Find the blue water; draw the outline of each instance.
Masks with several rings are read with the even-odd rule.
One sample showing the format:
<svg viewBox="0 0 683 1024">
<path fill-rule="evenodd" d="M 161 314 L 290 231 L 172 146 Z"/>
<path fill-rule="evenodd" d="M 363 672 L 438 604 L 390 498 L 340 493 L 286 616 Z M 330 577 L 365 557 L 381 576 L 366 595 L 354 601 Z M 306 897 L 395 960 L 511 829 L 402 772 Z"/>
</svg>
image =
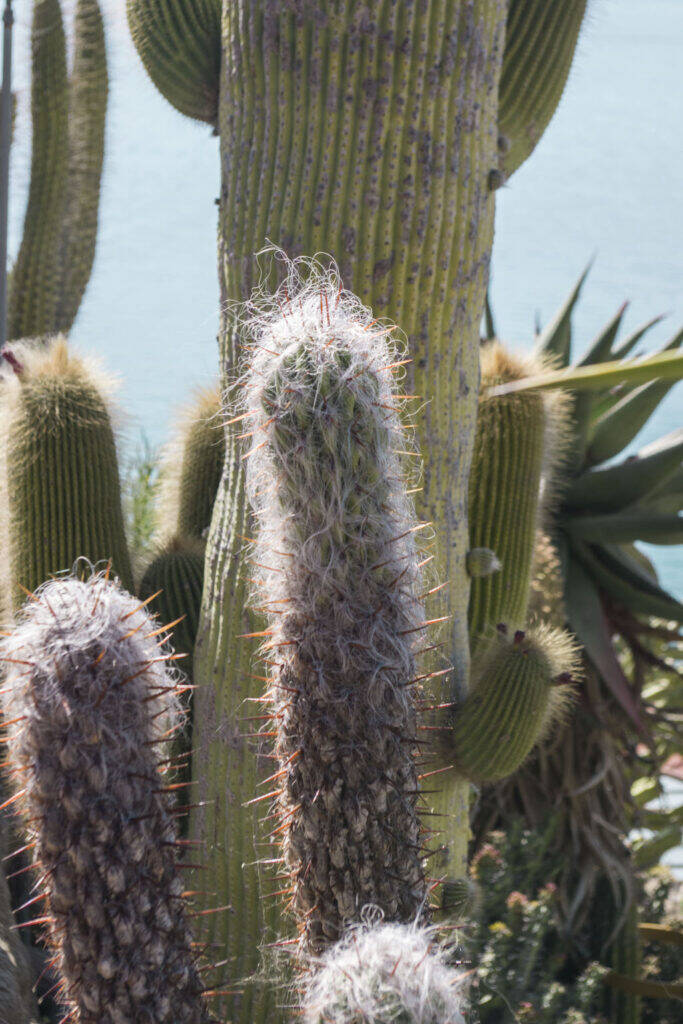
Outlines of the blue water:
<svg viewBox="0 0 683 1024">
<path fill-rule="evenodd" d="M 669 318 L 652 331 L 649 346 L 665 341 L 683 322 L 683 133 L 681 129 L 680 61 L 683 54 L 683 4 L 678 0 L 592 0 L 569 82 L 558 113 L 532 157 L 499 193 L 492 277 L 492 296 L 500 334 L 514 344 L 528 346 L 536 313 L 546 322 L 592 254 L 597 256 L 574 320 L 578 351 L 626 298 L 632 302 L 624 322 L 628 329 L 660 312 Z M 215 374 L 218 292 L 215 255 L 218 141 L 207 129 L 176 114 L 150 84 L 135 55 L 126 29 L 124 0 L 103 0 L 109 40 L 111 92 L 99 241 L 94 272 L 72 335 L 79 345 L 102 356 L 110 369 L 122 378 L 120 401 L 125 444 L 133 445 L 143 430 L 155 445 L 164 440 L 176 410 L 193 385 L 208 382 Z M 19 124 L 12 156 L 10 251 L 17 251 L 23 214 L 30 147 L 27 104 L 29 0 L 17 0 L 15 83 L 19 93 Z M 645 443 L 681 425 L 681 386 L 673 390 L 637 443 Z M 666 585 L 683 595 L 683 550 L 652 553 Z"/>
<path fill-rule="evenodd" d="M 626 298 L 631 304 L 624 321 L 627 330 L 661 312 L 669 317 L 652 331 L 647 348 L 665 342 L 683 323 L 683 148 L 680 71 L 683 54 L 683 4 L 678 0 L 592 0 L 567 89 L 556 117 L 531 158 L 498 195 L 491 293 L 500 335 L 521 348 L 529 345 L 536 314 L 546 323 L 592 254 L 596 259 L 574 318 L 578 353 Z M 218 142 L 207 129 L 181 117 L 158 95 L 140 67 L 128 37 L 123 0 L 102 0 L 107 22 L 111 87 L 99 243 L 93 275 L 71 337 L 83 348 L 100 355 L 120 379 L 122 441 L 129 452 L 143 431 L 154 445 L 163 442 L 177 409 L 193 386 L 211 381 L 217 369 L 218 291 L 215 254 Z M 29 0 L 16 1 L 15 82 L 19 100 L 19 119 L 12 154 L 10 252 L 18 248 L 27 186 L 30 145 L 28 126 Z M 637 447 L 681 425 L 683 387 L 676 387 L 638 439 Z M 649 550 L 665 585 L 683 597 L 683 548 Z M 681 861 L 681 849 L 667 859 Z"/>
</svg>

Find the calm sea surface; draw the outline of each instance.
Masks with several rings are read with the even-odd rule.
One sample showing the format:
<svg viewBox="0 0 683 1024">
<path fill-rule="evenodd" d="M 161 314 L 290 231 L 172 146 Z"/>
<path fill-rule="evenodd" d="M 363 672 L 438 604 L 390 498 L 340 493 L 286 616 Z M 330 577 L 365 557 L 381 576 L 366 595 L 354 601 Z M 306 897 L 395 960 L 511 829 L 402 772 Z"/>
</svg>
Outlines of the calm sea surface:
<svg viewBox="0 0 683 1024">
<path fill-rule="evenodd" d="M 648 348 L 664 342 L 683 324 L 683 98 L 680 71 L 683 60 L 683 4 L 678 0 L 592 0 L 570 79 L 558 113 L 532 157 L 499 194 L 491 290 L 499 334 L 521 348 L 529 345 L 536 314 L 546 323 L 592 254 L 596 259 L 574 320 L 579 353 L 625 298 L 630 301 L 625 327 L 630 328 L 658 313 L 668 317 L 652 331 Z M 163 442 L 176 410 L 193 387 L 212 380 L 217 364 L 216 196 L 219 182 L 218 142 L 208 130 L 176 114 L 154 89 L 139 65 L 127 34 L 124 0 L 103 0 L 108 30 L 111 90 L 99 241 L 94 272 L 72 336 L 82 348 L 98 354 L 121 380 L 120 401 L 123 443 L 130 453 L 144 433 L 154 446 Z M 19 100 L 19 120 L 12 155 L 10 251 L 15 253 L 19 243 L 27 187 L 30 146 L 27 103 L 30 2 L 16 0 L 15 82 Z M 674 388 L 634 448 L 682 425 L 683 386 Z M 649 549 L 666 586 L 683 598 L 683 550 Z"/>
</svg>

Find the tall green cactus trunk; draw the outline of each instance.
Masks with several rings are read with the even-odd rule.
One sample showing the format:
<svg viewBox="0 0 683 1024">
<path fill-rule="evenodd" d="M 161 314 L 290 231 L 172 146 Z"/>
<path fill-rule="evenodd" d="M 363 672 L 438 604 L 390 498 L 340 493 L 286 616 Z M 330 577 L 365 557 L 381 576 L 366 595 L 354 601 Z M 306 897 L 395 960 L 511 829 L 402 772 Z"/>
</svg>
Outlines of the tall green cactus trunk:
<svg viewBox="0 0 683 1024">
<path fill-rule="evenodd" d="M 379 315 L 392 317 L 406 333 L 410 349 L 409 390 L 430 400 L 418 429 L 426 468 L 417 511 L 435 526 L 444 600 L 450 614 L 447 650 L 456 675 L 443 677 L 446 701 L 466 686 L 468 671 L 467 485 L 477 407 L 479 323 L 484 303 L 493 231 L 492 170 L 497 168 L 497 101 L 506 13 L 506 0 L 384 0 L 337 0 L 323 5 L 301 0 L 224 0 L 223 57 L 219 111 L 223 176 L 220 201 L 219 267 L 224 304 L 246 298 L 259 278 L 255 254 L 268 239 L 295 255 L 323 250 L 338 260 L 344 283 Z M 228 428 L 228 452 L 209 539 L 203 613 L 196 659 L 195 776 L 200 782 L 200 801 L 209 803 L 195 814 L 194 830 L 207 838 L 209 874 L 230 914 L 204 916 L 204 940 L 226 945 L 231 979 L 247 976 L 257 967 L 256 944 L 274 938 L 278 920 L 261 896 L 256 858 L 269 859 L 268 845 L 254 845 L 258 810 L 245 805 L 270 767 L 256 741 L 244 738 L 245 699 L 260 692 L 262 684 L 250 678 L 250 641 L 237 638 L 257 628 L 245 614 L 245 570 L 240 552 L 250 531 L 244 497 L 244 472 L 237 427 Z M 450 772 L 435 809 L 448 853 L 447 873 L 463 874 L 468 833 L 466 784 Z M 233 1022 L 275 1020 L 273 995 L 261 984 L 248 985 L 229 1009 Z M 220 340 L 226 381 L 239 365 L 239 338 L 229 318 L 225 319 Z"/>
</svg>

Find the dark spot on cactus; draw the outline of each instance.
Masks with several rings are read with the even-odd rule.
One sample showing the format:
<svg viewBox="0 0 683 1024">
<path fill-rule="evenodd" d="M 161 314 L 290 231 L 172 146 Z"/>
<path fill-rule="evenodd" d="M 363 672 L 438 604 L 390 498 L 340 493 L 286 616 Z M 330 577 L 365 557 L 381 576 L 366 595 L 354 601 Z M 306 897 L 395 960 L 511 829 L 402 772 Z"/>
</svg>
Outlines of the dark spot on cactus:
<svg viewBox="0 0 683 1024">
<path fill-rule="evenodd" d="M 573 679 L 571 672 L 564 671 L 555 677 L 554 682 L 557 685 L 567 685 L 572 683 Z"/>
<path fill-rule="evenodd" d="M 487 182 L 489 191 L 495 191 L 502 186 L 504 179 L 502 172 L 496 168 L 489 170 Z"/>
<path fill-rule="evenodd" d="M 373 281 L 377 282 L 387 274 L 391 269 L 395 260 L 395 254 L 393 251 L 390 256 L 375 263 L 373 269 Z"/>
<path fill-rule="evenodd" d="M 499 634 L 506 636 L 508 632 L 508 628 L 506 624 L 501 622 L 497 624 L 496 629 Z"/>
<path fill-rule="evenodd" d="M 514 636 L 513 641 L 515 645 L 519 645 L 524 640 L 526 633 L 522 630 L 516 630 Z"/>
</svg>

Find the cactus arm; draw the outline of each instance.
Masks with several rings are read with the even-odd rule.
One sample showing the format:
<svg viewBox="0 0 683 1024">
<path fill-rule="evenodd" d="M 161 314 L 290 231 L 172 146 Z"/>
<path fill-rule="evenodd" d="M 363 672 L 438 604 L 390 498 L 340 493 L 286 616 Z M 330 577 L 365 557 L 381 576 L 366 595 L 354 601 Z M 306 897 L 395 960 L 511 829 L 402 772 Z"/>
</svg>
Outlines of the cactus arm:
<svg viewBox="0 0 683 1024">
<path fill-rule="evenodd" d="M 24 601 L 25 588 L 32 592 L 54 573 L 70 569 L 81 556 L 93 563 L 111 560 L 114 573 L 132 587 L 132 574 L 124 529 L 116 448 L 106 394 L 106 386 L 85 364 L 68 353 L 65 340 L 57 339 L 48 349 L 22 352 L 23 368 L 20 374 L 3 383 L 0 400 L 2 410 L 3 458 L 2 517 L 7 526 L 10 559 L 9 578 L 1 581 L 7 603 L 17 607 Z"/>
<path fill-rule="evenodd" d="M 259 277 L 253 254 L 269 239 L 293 254 L 326 250 L 338 261 L 344 283 L 378 314 L 396 320 L 409 338 L 409 391 L 430 400 L 417 437 L 428 461 L 417 514 L 435 523 L 446 606 L 454 613 L 447 644 L 462 688 L 468 676 L 467 478 L 473 442 L 478 388 L 478 342 L 492 240 L 493 195 L 488 189 L 488 173 L 496 164 L 496 110 L 505 5 L 498 1 L 368 4 L 345 0 L 324 13 L 309 3 L 230 3 L 224 4 L 220 123 L 223 164 L 219 242 L 219 268 L 224 302 L 245 300 Z M 195 665 L 197 690 L 194 775 L 202 780 L 202 799 L 229 798 L 228 812 L 210 806 L 203 822 L 197 814 L 195 829 L 206 830 L 214 849 L 209 856 L 220 890 L 236 911 L 228 924 L 206 917 L 204 938 L 225 943 L 240 972 L 254 970 L 254 946 L 264 927 L 263 909 L 254 895 L 258 882 L 256 869 L 240 866 L 253 861 L 254 808 L 240 808 L 254 793 L 260 769 L 237 723 L 241 701 L 257 692 L 249 677 L 249 649 L 238 637 L 255 629 L 243 615 L 244 583 L 238 560 L 244 536 L 250 536 L 236 427 L 228 430 L 228 453 L 209 538 L 203 608 Z M 467 841 L 467 785 L 453 778 L 433 802 L 448 836 L 452 875 L 463 876 Z M 263 1020 L 265 995 L 250 986 L 233 1020 Z M 231 375 L 237 367 L 238 339 L 227 317 L 222 330 L 222 364 Z"/>
<path fill-rule="evenodd" d="M 502 163 L 506 177 L 510 176 L 531 154 L 554 114 L 562 96 L 572 63 L 588 0 L 511 0 L 508 15 L 505 46 L 499 96 L 499 131 L 502 141 Z"/>
<path fill-rule="evenodd" d="M 170 103 L 184 115 L 215 125 L 218 119 L 218 102 L 221 55 L 221 0 L 127 0 L 127 15 L 132 38 L 141 59 L 153 83 Z"/>
<path fill-rule="evenodd" d="M 90 277 L 95 255 L 98 220 L 100 189 L 104 152 L 108 81 L 104 28 L 98 0 L 78 0 L 74 17 L 74 54 L 69 86 L 69 129 L 68 181 L 60 260 L 62 277 L 57 316 L 53 330 L 68 332 L 71 328 Z"/>
<path fill-rule="evenodd" d="M 68 162 L 68 89 L 65 39 L 59 0 L 35 0 L 32 25 L 32 81 L 31 96 L 32 118 L 32 152 L 29 191 L 22 242 L 11 274 L 8 310 L 8 338 L 13 339 L 29 337 L 54 331 L 60 284 L 59 264 L 62 222 L 66 198 Z"/>
</svg>

